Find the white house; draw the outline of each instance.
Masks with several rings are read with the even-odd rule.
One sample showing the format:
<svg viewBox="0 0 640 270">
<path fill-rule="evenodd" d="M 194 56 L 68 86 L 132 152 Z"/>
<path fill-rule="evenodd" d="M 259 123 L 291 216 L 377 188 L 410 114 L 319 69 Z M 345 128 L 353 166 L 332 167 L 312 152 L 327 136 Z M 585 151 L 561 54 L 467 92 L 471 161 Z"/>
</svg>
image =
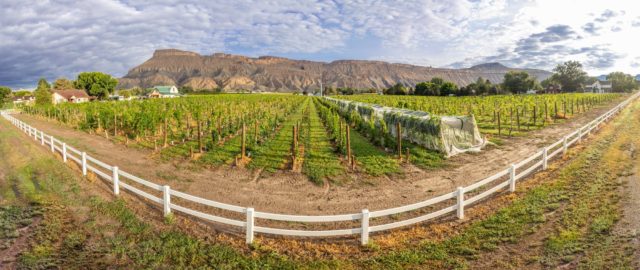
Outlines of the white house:
<svg viewBox="0 0 640 270">
<path fill-rule="evenodd" d="M 175 85 L 171 86 L 156 86 L 152 88 L 153 92 L 149 93 L 148 97 L 153 98 L 168 98 L 179 97 L 180 95 L 179 91 Z"/>
<path fill-rule="evenodd" d="M 611 93 L 612 91 L 612 85 L 610 81 L 606 81 L 596 80 L 593 84 L 588 86 L 585 88 L 585 92 L 592 93 Z"/>
<path fill-rule="evenodd" d="M 22 96 L 20 97 L 13 97 L 12 100 L 14 104 L 19 104 L 32 105 L 35 101 L 35 97 L 33 96 Z"/>
<path fill-rule="evenodd" d="M 52 98 L 53 104 L 58 104 L 66 102 L 79 103 L 88 102 L 90 98 L 84 90 L 70 89 L 72 90 L 52 90 Z"/>
</svg>

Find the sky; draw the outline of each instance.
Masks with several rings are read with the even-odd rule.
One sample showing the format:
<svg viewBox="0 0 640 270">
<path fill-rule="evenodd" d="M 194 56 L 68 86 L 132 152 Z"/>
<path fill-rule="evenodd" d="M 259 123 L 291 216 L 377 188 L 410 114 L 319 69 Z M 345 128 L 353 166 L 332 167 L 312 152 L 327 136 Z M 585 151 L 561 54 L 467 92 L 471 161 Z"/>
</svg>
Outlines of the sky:
<svg viewBox="0 0 640 270">
<path fill-rule="evenodd" d="M 499 62 L 507 66 L 551 70 L 558 64 L 570 60 L 579 60 L 590 75 L 598 75 L 618 71 L 634 74 L 640 73 L 640 51 L 637 42 L 640 35 L 640 1 L 613 0 L 603 1 L 530 0 L 526 1 L 486 0 L 401 1 L 363 0 L 347 1 L 267 0 L 259 1 L 237 0 L 182 1 L 162 0 L 121 1 L 111 0 L 71 1 L 0 0 L 0 84 L 14 88 L 33 88 L 41 76 L 51 81 L 59 77 L 74 79 L 80 71 L 100 71 L 121 78 L 130 69 L 150 58 L 156 49 L 173 48 L 197 52 L 204 55 L 220 52 L 253 56 L 270 55 L 301 59 L 327 61 L 346 59 L 378 60 L 436 67 L 461 68 L 487 62 Z"/>
</svg>

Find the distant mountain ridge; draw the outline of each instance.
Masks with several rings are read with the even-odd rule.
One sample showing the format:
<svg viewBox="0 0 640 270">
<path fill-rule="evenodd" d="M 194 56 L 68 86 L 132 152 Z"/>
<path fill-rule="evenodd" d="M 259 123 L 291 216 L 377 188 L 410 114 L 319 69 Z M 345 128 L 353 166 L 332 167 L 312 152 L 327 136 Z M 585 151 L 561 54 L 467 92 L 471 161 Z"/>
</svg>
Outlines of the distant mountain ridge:
<svg viewBox="0 0 640 270">
<path fill-rule="evenodd" d="M 420 82 L 427 81 L 434 77 L 440 77 L 462 86 L 476 81 L 479 76 L 495 83 L 501 82 L 505 73 L 512 70 L 525 71 L 541 80 L 548 78 L 552 74 L 548 71 L 533 69 L 516 69 L 507 67 L 499 63 L 486 63 L 463 69 L 436 68 L 379 61 L 353 60 L 339 60 L 327 63 L 318 61 L 298 60 L 272 56 L 263 56 L 256 58 L 221 53 L 205 56 L 192 52 L 173 49 L 155 50 L 151 58 L 128 72 L 119 82 L 119 88 L 143 87 L 151 87 L 155 85 L 168 85 L 189 86 L 195 89 L 208 89 L 221 88 L 227 91 L 241 90 L 289 92 L 320 89 L 320 80 L 325 87 L 349 87 L 359 89 L 384 89 L 397 83 L 412 86 Z"/>
</svg>

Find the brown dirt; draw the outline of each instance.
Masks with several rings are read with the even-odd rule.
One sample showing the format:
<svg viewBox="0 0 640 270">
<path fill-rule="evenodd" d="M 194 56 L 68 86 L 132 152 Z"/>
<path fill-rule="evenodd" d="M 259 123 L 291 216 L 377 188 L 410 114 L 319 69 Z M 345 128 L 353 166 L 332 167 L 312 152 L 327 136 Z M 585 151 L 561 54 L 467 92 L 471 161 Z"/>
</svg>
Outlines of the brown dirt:
<svg viewBox="0 0 640 270">
<path fill-rule="evenodd" d="M 634 167 L 630 170 L 629 175 L 623 176 L 621 180 L 624 184 L 620 190 L 623 198 L 622 209 L 622 217 L 618 222 L 614 230 L 614 233 L 619 236 L 630 241 L 632 246 L 636 247 L 633 255 L 634 259 L 633 260 L 634 266 L 638 269 L 640 269 L 640 173 L 640 162 L 639 153 L 640 149 L 636 149 L 637 146 L 631 145 L 628 151 L 631 156 L 635 161 Z"/>
<path fill-rule="evenodd" d="M 477 154 L 462 154 L 445 161 L 448 165 L 444 168 L 425 171 L 410 165 L 405 165 L 404 174 L 355 181 L 327 187 L 314 185 L 303 174 L 286 171 L 281 171 L 262 177 L 255 182 L 255 175 L 252 171 L 234 167 L 222 166 L 215 168 L 205 168 L 185 162 L 179 163 L 162 162 L 154 158 L 151 151 L 131 148 L 111 142 L 103 137 L 76 130 L 51 122 L 27 115 L 17 115 L 18 118 L 65 141 L 78 149 L 86 151 L 91 155 L 110 164 L 115 164 L 123 170 L 156 183 L 169 185 L 174 189 L 205 198 L 241 206 L 254 207 L 258 211 L 293 214 L 334 214 L 359 212 L 364 208 L 376 210 L 399 206 L 417 202 L 443 193 L 450 192 L 459 186 L 466 186 L 540 150 L 542 146 L 557 139 L 591 120 L 613 106 L 612 104 L 588 112 L 566 122 L 550 126 L 542 130 L 532 132 L 525 137 L 503 138 L 504 144 L 500 146 L 491 146 Z"/>
</svg>

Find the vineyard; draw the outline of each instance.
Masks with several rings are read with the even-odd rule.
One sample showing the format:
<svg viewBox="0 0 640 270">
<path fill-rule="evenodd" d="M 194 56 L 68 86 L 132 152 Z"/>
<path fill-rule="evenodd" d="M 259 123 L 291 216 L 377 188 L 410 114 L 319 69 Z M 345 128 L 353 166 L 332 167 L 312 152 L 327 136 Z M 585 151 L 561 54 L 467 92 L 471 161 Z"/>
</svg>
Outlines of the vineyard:
<svg viewBox="0 0 640 270">
<path fill-rule="evenodd" d="M 528 131 L 540 129 L 552 124 L 572 117 L 598 106 L 612 101 L 619 98 L 621 94 L 596 94 L 575 93 L 571 94 L 537 95 L 510 95 L 459 97 L 404 96 L 355 95 L 351 96 L 339 96 L 340 99 L 376 104 L 397 108 L 428 112 L 435 115 L 448 115 L 453 116 L 474 115 L 480 130 L 483 134 L 491 134 L 512 136 L 521 135 Z"/>
<path fill-rule="evenodd" d="M 149 149 L 159 158 L 170 161 L 188 161 L 205 166 L 220 166 L 229 165 L 247 168 L 262 173 L 289 171 L 304 173 L 313 182 L 319 184 L 326 180 L 333 181 L 348 180 L 353 173 L 377 176 L 402 173 L 407 163 L 426 169 L 442 166 L 445 154 L 411 139 L 421 136 L 435 142 L 430 136 L 443 129 L 436 121 L 441 117 L 433 117 L 428 121 L 416 122 L 414 118 L 403 118 L 393 114 L 384 117 L 384 121 L 373 122 L 368 120 L 372 113 L 364 105 L 355 111 L 344 110 L 339 103 L 323 98 L 294 95 L 224 95 L 122 102 L 97 102 L 77 104 L 63 104 L 53 107 L 23 107 L 26 113 L 61 123 L 66 126 L 110 139 L 129 146 Z M 444 115 L 461 116 L 474 115 L 482 132 L 505 136 L 522 134 L 571 117 L 618 98 L 615 94 L 596 95 L 588 94 L 472 97 L 431 97 L 363 95 L 338 97 L 342 99 L 417 111 L 425 115 Z"/>
</svg>

